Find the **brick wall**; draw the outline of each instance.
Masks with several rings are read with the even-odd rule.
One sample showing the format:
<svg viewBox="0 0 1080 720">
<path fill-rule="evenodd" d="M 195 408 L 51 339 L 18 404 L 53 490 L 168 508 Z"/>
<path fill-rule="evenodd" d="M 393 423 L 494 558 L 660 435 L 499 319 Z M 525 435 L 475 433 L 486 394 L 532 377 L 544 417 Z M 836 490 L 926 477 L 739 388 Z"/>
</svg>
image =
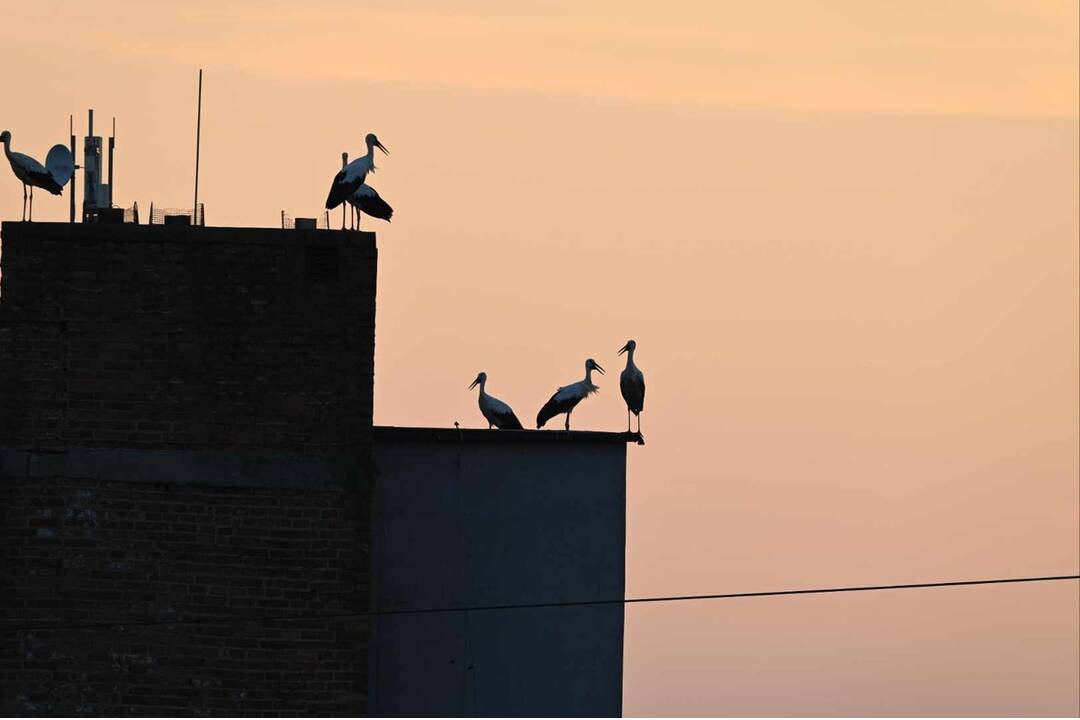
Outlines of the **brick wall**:
<svg viewBox="0 0 1080 720">
<path fill-rule="evenodd" d="M 367 609 L 368 519 L 354 492 L 160 485 L 48 477 L 9 476 L 0 485 L 4 571 L 0 579 L 5 614 L 0 625 L 0 677 L 5 715 L 187 715 L 286 714 L 354 715 L 363 712 L 366 686 L 367 619 L 363 617 L 309 621 L 243 621 L 253 617 L 361 612 Z M 8 628 L 123 622 L 121 628 L 13 632 Z M 206 618 L 233 618 L 225 623 L 192 624 Z M 178 624 L 137 625 L 162 620 Z"/>
<path fill-rule="evenodd" d="M 0 320 L 0 445 L 257 448 L 296 450 L 370 446 L 373 365 L 376 256 L 373 233 L 46 223 L 4 223 Z"/>
<path fill-rule="evenodd" d="M 371 430 L 376 253 L 372 234 L 248 229 L 4 223 L 0 270 L 0 709 L 16 715 L 355 715 L 364 713 L 367 687 L 367 621 L 362 616 L 332 620 L 265 619 L 284 616 L 362 612 L 368 608 Z M 104 623 L 111 626 L 65 630 L 27 629 Z"/>
</svg>

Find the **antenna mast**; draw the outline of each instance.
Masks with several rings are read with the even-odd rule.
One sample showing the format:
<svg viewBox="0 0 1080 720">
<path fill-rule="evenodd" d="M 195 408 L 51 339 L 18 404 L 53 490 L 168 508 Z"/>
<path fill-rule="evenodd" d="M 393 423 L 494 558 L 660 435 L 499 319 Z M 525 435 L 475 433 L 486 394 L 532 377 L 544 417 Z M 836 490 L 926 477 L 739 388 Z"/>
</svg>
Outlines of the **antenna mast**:
<svg viewBox="0 0 1080 720">
<path fill-rule="evenodd" d="M 109 208 L 113 208 L 114 175 L 113 171 L 114 167 L 114 155 L 116 128 L 115 117 L 113 117 L 112 124 L 112 133 L 109 139 L 108 146 L 108 158 L 109 162 L 108 175 L 108 204 Z"/>
<path fill-rule="evenodd" d="M 73 126 L 73 115 L 69 115 L 70 149 L 73 165 L 72 174 L 70 180 L 69 198 L 70 202 L 70 214 L 69 223 L 75 223 L 75 210 L 76 212 L 74 169 L 79 166 L 75 163 L 75 136 Z"/>
<path fill-rule="evenodd" d="M 198 190 L 199 168 L 201 129 L 201 105 L 202 83 L 202 76 L 203 72 L 201 67 L 199 71 L 198 90 L 197 123 L 196 144 L 195 179 L 194 190 L 194 200 L 192 224 L 198 224 Z"/>
</svg>

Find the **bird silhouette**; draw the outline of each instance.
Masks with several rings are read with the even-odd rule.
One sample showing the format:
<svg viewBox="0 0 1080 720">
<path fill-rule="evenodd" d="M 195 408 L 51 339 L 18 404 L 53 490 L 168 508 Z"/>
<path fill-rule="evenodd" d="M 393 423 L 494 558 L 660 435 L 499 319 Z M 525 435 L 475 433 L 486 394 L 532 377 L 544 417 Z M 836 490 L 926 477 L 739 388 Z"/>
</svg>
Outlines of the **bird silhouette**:
<svg viewBox="0 0 1080 720">
<path fill-rule="evenodd" d="M 630 421 L 630 413 L 634 414 L 638 421 L 638 434 L 641 434 L 640 415 L 643 409 L 645 394 L 645 383 L 643 373 L 634 363 L 634 353 L 636 349 L 636 342 L 631 338 L 618 352 L 619 356 L 626 352 L 627 358 L 626 366 L 620 375 L 620 385 L 621 393 L 626 403 L 628 412 L 628 426 L 627 433 L 631 432 Z"/>
<path fill-rule="evenodd" d="M 509 405 L 486 392 L 486 385 L 487 377 L 486 372 L 480 372 L 469 387 L 470 390 L 479 385 L 478 405 L 482 414 L 489 424 L 489 430 L 493 426 L 501 430 L 508 429 L 524 429 Z"/>
<path fill-rule="evenodd" d="M 27 187 L 30 187 L 29 198 L 30 221 L 32 218 L 33 187 L 40 187 L 55 195 L 62 195 L 62 187 L 68 178 L 62 178 L 63 182 L 59 181 L 45 166 L 30 156 L 10 150 L 11 132 L 5 129 L 0 135 L 0 140 L 3 144 L 5 154 L 15 175 L 23 184 L 23 221 L 27 221 Z"/>
<path fill-rule="evenodd" d="M 598 387 L 591 382 L 591 374 L 593 369 L 605 375 L 603 368 L 590 357 L 585 363 L 586 374 L 584 379 L 566 386 L 560 387 L 541 409 L 537 416 L 537 429 L 542 428 L 547 421 L 559 414 L 566 413 L 565 429 L 570 431 L 570 416 L 576 405 L 589 395 L 598 392 Z"/>
<path fill-rule="evenodd" d="M 368 134 L 365 139 L 367 147 L 367 154 L 345 165 L 334 178 L 325 205 L 326 210 L 331 210 L 347 200 L 363 183 L 367 175 L 376 170 L 374 162 L 374 148 L 378 148 L 388 156 L 389 152 L 374 134 Z"/>
</svg>

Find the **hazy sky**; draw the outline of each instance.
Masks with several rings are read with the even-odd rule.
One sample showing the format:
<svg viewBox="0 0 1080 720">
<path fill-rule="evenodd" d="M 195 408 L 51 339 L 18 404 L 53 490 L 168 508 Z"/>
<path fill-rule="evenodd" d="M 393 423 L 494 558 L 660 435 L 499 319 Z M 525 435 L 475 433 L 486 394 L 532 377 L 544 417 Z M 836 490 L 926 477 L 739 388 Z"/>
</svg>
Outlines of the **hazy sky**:
<svg viewBox="0 0 1080 720">
<path fill-rule="evenodd" d="M 405 425 L 483 425 L 468 384 L 479 370 L 526 423 L 556 386 L 578 379 L 589 355 L 610 371 L 573 417 L 578 428 L 622 429 L 616 350 L 633 336 L 649 388 L 643 426 L 649 445 L 629 447 L 628 596 L 1077 573 L 1080 562 L 1080 276 L 1077 2 L 513 2 L 438 2 L 210 3 L 67 3 L 38 1 L 7 6 L 0 27 L 0 61 L 6 69 L 0 124 L 13 132 L 13 148 L 43 158 L 50 144 L 66 141 L 70 112 L 82 136 L 88 106 L 118 123 L 116 200 L 122 204 L 191 205 L 196 70 L 205 67 L 201 194 L 210 224 L 273 226 L 282 212 L 312 216 L 320 207 L 343 150 L 362 154 L 364 132 L 376 131 L 392 152 L 370 181 L 397 210 L 393 225 L 380 224 L 376 422 Z M 630 607 L 626 623 L 626 714 L 1077 714 L 1080 710 L 1080 588 L 1071 583 Z M 13 176 L 0 169 L 0 217 L 18 218 L 22 191 Z M 39 193 L 37 219 L 66 219 L 68 202 Z"/>
</svg>

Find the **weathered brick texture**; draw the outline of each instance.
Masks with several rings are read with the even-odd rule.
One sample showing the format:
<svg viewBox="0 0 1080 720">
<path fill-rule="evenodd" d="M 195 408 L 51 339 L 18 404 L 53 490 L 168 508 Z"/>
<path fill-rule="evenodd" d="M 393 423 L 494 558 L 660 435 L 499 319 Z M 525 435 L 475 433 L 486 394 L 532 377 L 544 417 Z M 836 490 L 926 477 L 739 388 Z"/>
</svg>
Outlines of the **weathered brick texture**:
<svg viewBox="0 0 1080 720">
<path fill-rule="evenodd" d="M 41 223 L 4 223 L 3 228 L 2 280 L 0 310 L 0 414 L 0 445 L 222 448 L 267 448 L 299 451 L 370 444 L 376 263 L 374 236 L 368 233 Z"/>
<path fill-rule="evenodd" d="M 329 620 L 245 620 L 255 617 L 360 613 L 367 609 L 368 517 L 355 492 L 193 487 L 45 478 L 8 478 L 0 484 L 4 571 L 0 583 L 4 607 L 3 628 L 123 622 L 123 627 L 73 630 L 0 631 L 4 711 L 20 715 L 236 715 L 356 714 L 363 712 L 366 684 L 367 620 L 363 616 Z M 228 622 L 193 624 L 193 620 L 230 617 Z M 176 624 L 138 625 L 165 620 Z"/>
<path fill-rule="evenodd" d="M 367 630 L 368 588 L 376 252 L 373 234 L 248 229 L 4 223 L 0 270 L 0 710 L 17 715 L 355 715 L 364 713 L 367 684 Z M 336 619 L 265 619 L 338 613 L 355 615 Z M 57 630 L 32 628 L 121 623 L 121 626 Z"/>
</svg>

